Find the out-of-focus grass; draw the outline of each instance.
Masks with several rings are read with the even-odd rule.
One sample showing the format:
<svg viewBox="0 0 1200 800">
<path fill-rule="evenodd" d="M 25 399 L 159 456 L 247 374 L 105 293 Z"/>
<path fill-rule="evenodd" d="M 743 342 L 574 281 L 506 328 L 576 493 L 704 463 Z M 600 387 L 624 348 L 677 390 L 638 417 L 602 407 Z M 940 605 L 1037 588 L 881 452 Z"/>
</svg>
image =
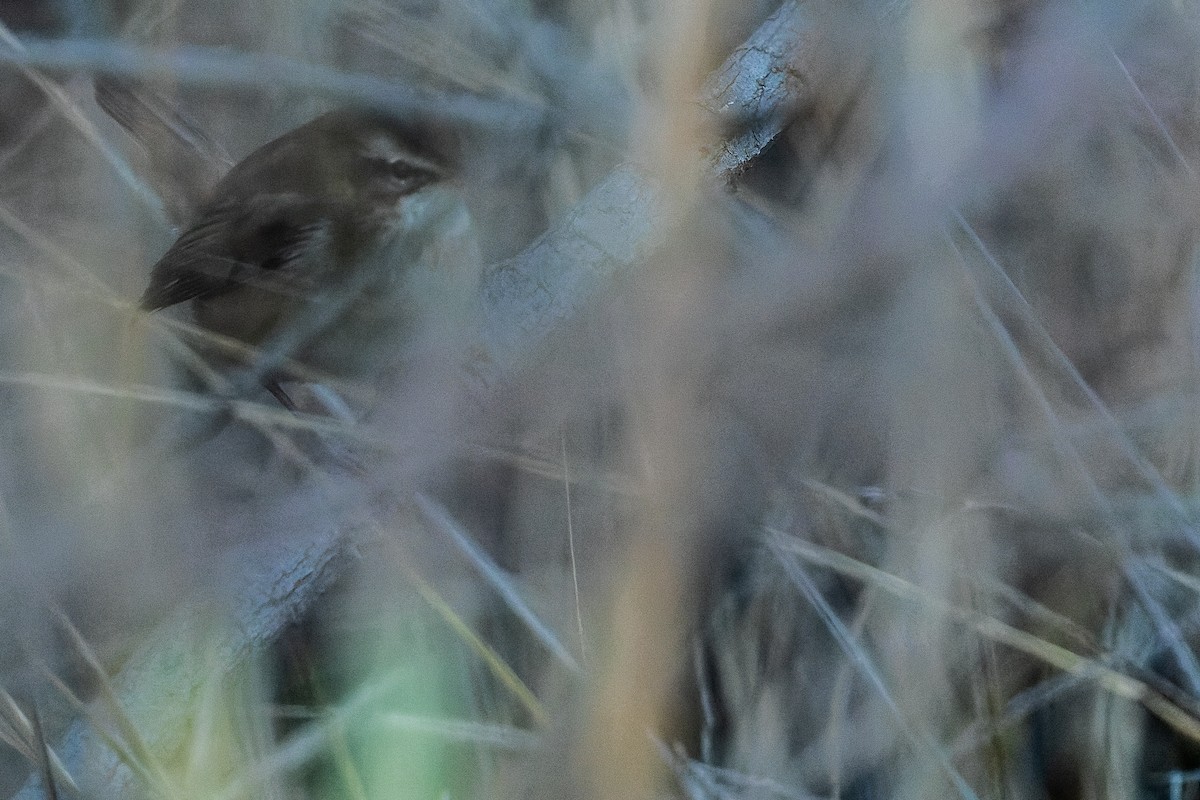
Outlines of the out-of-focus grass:
<svg viewBox="0 0 1200 800">
<path fill-rule="evenodd" d="M 764 3 L 336 0 L 53 3 L 38 21 L 0 8 L 0 92 L 10 113 L 0 126 L 0 754 L 0 792 L 17 793 L 40 759 L 39 710 L 61 794 L 242 797 L 1190 797 L 1197 759 L 1196 556 L 1195 160 L 1200 153 L 1200 35 L 1193 3 Z M 389 381 L 329 386 L 362 420 L 283 412 L 265 397 L 223 398 L 229 379 L 202 355 L 214 342 L 180 315 L 147 316 L 134 307 L 150 266 L 174 237 L 154 159 L 94 104 L 89 71 L 100 67 L 146 84 L 237 158 L 340 102 L 443 114 L 471 134 L 462 177 L 486 271 L 477 343 L 470 296 L 450 302 Z"/>
</svg>

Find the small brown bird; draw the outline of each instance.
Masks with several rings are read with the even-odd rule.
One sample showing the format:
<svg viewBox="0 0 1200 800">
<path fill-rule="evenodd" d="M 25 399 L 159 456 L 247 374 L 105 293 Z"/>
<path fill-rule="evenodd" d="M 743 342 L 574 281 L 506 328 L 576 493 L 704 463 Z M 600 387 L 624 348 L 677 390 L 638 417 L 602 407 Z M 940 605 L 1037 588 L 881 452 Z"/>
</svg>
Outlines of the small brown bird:
<svg viewBox="0 0 1200 800">
<path fill-rule="evenodd" d="M 460 225 L 465 209 L 455 191 L 437 191 L 454 172 L 456 147 L 451 136 L 434 126 L 407 125 L 386 116 L 354 111 L 330 112 L 264 145 L 241 161 L 217 184 L 195 220 L 153 267 L 150 283 L 141 300 L 142 309 L 153 311 L 189 301 L 198 326 L 248 345 L 253 352 L 245 382 L 265 385 L 285 406 L 291 403 L 279 382 L 296 376 L 296 365 L 340 378 L 357 378 L 380 368 L 395 352 L 414 319 L 413 299 L 405 290 L 405 271 L 449 226 Z"/>
</svg>

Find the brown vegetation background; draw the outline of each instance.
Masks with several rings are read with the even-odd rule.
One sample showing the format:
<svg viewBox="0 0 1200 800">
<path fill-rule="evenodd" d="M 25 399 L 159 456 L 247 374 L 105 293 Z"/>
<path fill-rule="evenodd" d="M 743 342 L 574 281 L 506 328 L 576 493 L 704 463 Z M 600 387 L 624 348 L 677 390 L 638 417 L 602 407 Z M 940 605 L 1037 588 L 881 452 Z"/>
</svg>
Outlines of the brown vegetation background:
<svg viewBox="0 0 1200 800">
<path fill-rule="evenodd" d="M 1191 0 L 821 1 L 216 0 L 0 2 L 0 593 L 0 793 L 6 796 L 162 797 L 1188 798 L 1200 796 L 1195 255 L 1200 147 L 1200 27 Z M 438 319 L 394 380 L 356 387 L 372 409 L 355 423 L 282 411 L 267 397 L 224 399 L 186 379 L 185 318 L 136 310 L 150 269 L 195 201 L 182 156 L 128 136 L 93 100 L 97 74 L 152 92 L 236 159 L 327 109 L 350 104 L 438 116 L 464 133 L 468 156 L 462 181 L 484 270 L 468 295 L 431 301 Z M 212 436 L 186 434 L 217 413 L 226 421 Z"/>
</svg>

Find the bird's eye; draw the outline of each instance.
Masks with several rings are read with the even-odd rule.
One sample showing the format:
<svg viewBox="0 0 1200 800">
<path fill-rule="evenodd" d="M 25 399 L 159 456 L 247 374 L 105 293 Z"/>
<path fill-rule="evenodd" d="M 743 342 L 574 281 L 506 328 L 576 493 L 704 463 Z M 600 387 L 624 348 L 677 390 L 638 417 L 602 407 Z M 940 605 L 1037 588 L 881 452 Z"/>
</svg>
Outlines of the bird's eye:
<svg viewBox="0 0 1200 800">
<path fill-rule="evenodd" d="M 424 168 L 402 160 L 397 160 L 389 163 L 388 167 L 393 179 L 399 184 L 400 191 L 406 194 L 418 191 L 424 187 L 439 180 L 441 175 L 432 170 Z"/>
<path fill-rule="evenodd" d="M 441 180 L 443 176 L 438 170 L 407 158 L 391 158 L 373 157 L 364 159 L 360 162 L 364 171 L 363 178 L 368 192 L 374 192 L 393 198 L 401 197 L 416 193 L 426 186 Z"/>
</svg>

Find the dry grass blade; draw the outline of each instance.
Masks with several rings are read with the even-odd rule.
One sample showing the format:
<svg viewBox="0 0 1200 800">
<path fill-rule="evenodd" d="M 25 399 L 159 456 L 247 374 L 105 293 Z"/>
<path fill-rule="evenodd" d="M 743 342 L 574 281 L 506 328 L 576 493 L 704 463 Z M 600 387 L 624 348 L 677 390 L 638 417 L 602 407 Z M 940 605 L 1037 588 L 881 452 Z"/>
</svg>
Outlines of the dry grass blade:
<svg viewBox="0 0 1200 800">
<path fill-rule="evenodd" d="M 952 762 L 948 753 L 900 709 L 882 673 L 873 660 L 871 655 L 854 634 L 843 622 L 804 570 L 784 553 L 784 547 L 791 542 L 784 542 L 782 533 L 774 533 L 768 543 L 787 575 L 814 608 L 846 656 L 880 698 L 912 748 L 921 756 L 930 760 L 943 773 L 961 797 L 967 800 L 979 800 L 976 793 Z"/>
<path fill-rule="evenodd" d="M 414 502 L 430 526 L 444 534 L 466 558 L 472 567 L 500 596 L 508 607 L 561 663 L 573 672 L 580 672 L 579 665 L 559 639 L 537 616 L 522 597 L 509 576 L 478 547 L 444 507 L 425 495 L 417 494 L 414 498 Z"/>
<path fill-rule="evenodd" d="M 400 568 L 407 579 L 412 582 L 423 599 L 449 626 L 460 639 L 481 658 L 484 663 L 497 679 L 516 699 L 539 727 L 550 727 L 550 717 L 543 705 L 509 665 L 471 629 L 469 625 L 457 614 L 436 589 L 417 573 L 400 553 Z"/>
<path fill-rule="evenodd" d="M 392 712 L 374 717 L 374 724 L 386 728 L 435 736 L 456 743 L 475 745 L 518 752 L 532 750 L 542 746 L 542 736 L 514 726 L 472 721 L 430 717 Z"/>
<path fill-rule="evenodd" d="M 804 486 L 816 492 L 824 498 L 833 502 L 853 515 L 864 519 L 882 528 L 886 528 L 890 525 L 884 516 L 864 506 L 862 502 L 845 491 L 821 481 L 805 478 L 802 482 Z"/>
<path fill-rule="evenodd" d="M 1077 674 L 1061 673 L 1044 680 L 1012 697 L 1005 706 L 1000 715 L 989 720 L 972 723 L 957 736 L 950 749 L 952 754 L 957 758 L 981 747 L 998 737 L 1002 737 L 1010 730 L 1020 724 L 1039 709 L 1062 698 L 1085 683 L 1085 677 Z"/>
<path fill-rule="evenodd" d="M 180 225 L 188 222 L 199 205 L 204 202 L 217 182 L 234 164 L 223 148 L 165 98 L 146 87 L 136 86 L 99 75 L 94 81 L 96 99 L 101 109 L 121 125 L 149 156 L 151 165 L 149 178 L 164 201 L 174 223 Z"/>
<path fill-rule="evenodd" d="M 166 798 L 178 798 L 182 796 L 169 784 L 162 782 L 162 776 L 135 754 L 119 733 L 110 729 L 107 721 L 98 714 L 95 708 L 83 701 L 57 676 L 47 673 L 46 680 L 77 712 L 80 719 L 86 722 L 91 732 L 118 760 L 123 765 L 147 787 L 152 787 Z"/>
<path fill-rule="evenodd" d="M 1031 620 L 1043 626 L 1048 630 L 1055 631 L 1064 637 L 1074 642 L 1076 646 L 1086 651 L 1095 652 L 1101 648 L 1095 636 L 1076 622 L 1053 610 L 1012 586 L 996 581 L 988 581 L 983 589 L 992 597 L 1001 598 Z"/>
<path fill-rule="evenodd" d="M 514 79 L 509 72 L 496 69 L 490 59 L 480 55 L 489 51 L 489 45 L 498 49 L 501 43 L 468 42 L 439 26 L 382 3 L 363 3 L 352 6 L 347 16 L 356 33 L 390 53 L 399 61 L 420 68 L 441 79 L 473 93 L 499 92 L 533 106 L 544 105 L 544 100 Z"/>
<path fill-rule="evenodd" d="M 417 115 L 487 130 L 526 131 L 541 118 L 540 110 L 510 99 L 504 103 L 469 95 L 415 91 L 370 75 L 349 73 L 277 56 L 194 46 L 180 47 L 165 53 L 135 46 L 90 40 L 22 41 L 9 34 L 5 38 L 10 48 L 0 53 L 0 63 L 11 63 L 29 70 L 86 71 L 134 81 L 152 81 L 161 77 L 172 77 L 182 85 L 219 90 L 286 90 L 389 111 L 398 115 Z M 49 80 L 39 77 L 49 91 L 58 89 Z M 79 124 L 93 130 L 81 116 Z M 125 173 L 133 183 L 132 173 L 125 166 Z"/>
<path fill-rule="evenodd" d="M 958 607 L 932 597 L 912 583 L 837 552 L 790 537 L 779 531 L 767 531 L 780 553 L 787 553 L 876 587 L 896 598 L 962 623 L 980 635 L 1034 657 L 1060 670 L 1096 683 L 1101 688 L 1117 696 L 1139 703 L 1173 729 L 1193 741 L 1200 742 L 1200 719 L 1145 683 L 1096 661 L 1018 629 L 978 611 Z"/>
<path fill-rule="evenodd" d="M 1172 155 L 1194 181 L 1197 176 L 1195 170 L 1192 166 L 1190 161 L 1181 149 L 1165 123 L 1149 101 L 1124 62 L 1118 54 L 1112 49 L 1111 45 L 1106 45 L 1105 49 L 1117 67 L 1142 109 L 1151 120 L 1156 130 L 1168 147 Z"/>
<path fill-rule="evenodd" d="M 1048 358 L 1057 368 L 1063 379 L 1067 380 L 1105 424 L 1104 433 L 1117 443 L 1128 462 L 1161 502 L 1176 515 L 1182 528 L 1191 538 L 1195 546 L 1200 547 L 1200 535 L 1196 532 L 1191 513 L 1175 491 L 1171 489 L 1161 475 L 1138 450 L 1123 427 L 1096 392 L 1087 382 L 1038 321 L 1034 310 L 969 222 L 956 211 L 955 222 L 983 260 L 984 270 L 973 270 L 972 274 L 980 279 L 980 308 L 995 302 L 1001 308 L 1015 310 L 1025 332 L 1038 346 L 1041 356 Z M 964 267 L 972 262 L 964 257 Z"/>
<path fill-rule="evenodd" d="M 514 449 L 480 443 L 471 443 L 471 451 L 489 459 L 510 465 L 530 475 L 550 480 L 559 481 L 563 479 L 561 462 L 539 455 L 521 452 Z M 571 472 L 569 484 L 573 487 L 585 486 L 623 497 L 634 499 L 643 493 L 634 478 L 614 470 L 599 470 L 576 466 Z"/>
<path fill-rule="evenodd" d="M 47 800 L 58 800 L 59 794 L 52 762 L 50 756 L 50 749 L 46 740 L 36 702 L 31 707 L 31 719 L 37 756 L 36 761 L 45 792 Z"/>
<path fill-rule="evenodd" d="M 1127 532 L 1118 524 L 1115 509 L 1096 481 L 1087 462 L 1065 428 L 1044 390 L 1026 363 L 1019 346 L 985 296 L 985 288 L 967 272 L 976 306 L 1000 345 L 1006 360 L 1017 375 L 1029 396 L 1033 398 L 1057 442 L 1100 515 L 1107 538 L 1101 545 L 1111 549 L 1143 607 L 1150 616 L 1161 636 L 1161 641 L 1180 667 L 1194 692 L 1200 691 L 1200 663 L 1179 628 L 1149 585 L 1147 578 L 1151 568 L 1132 552 Z M 1186 531 L 1194 542 L 1196 536 L 1178 498 L 1166 488 L 1164 483 L 1130 446 L 1124 433 L 1113 421 L 1114 438 L 1126 447 L 1131 463 L 1151 480 L 1151 486 L 1166 496 L 1173 510 L 1177 509 Z M 1068 374 L 1097 410 L 1107 417 L 1103 404 L 1061 352 L 1055 347 L 1039 324 L 1027 314 L 1024 322 L 1039 334 L 1037 338 Z M 1028 307 L 1004 272 L 996 268 L 989 278 L 1009 287 L 1025 311 Z M 960 216 L 960 223 L 969 235 L 974 233 Z M 969 270 L 966 259 L 962 257 L 963 270 Z M 980 241 L 981 254 L 990 256 Z"/>
<path fill-rule="evenodd" d="M 1012 586 L 997 580 L 986 579 L 973 587 L 989 597 L 1002 599 L 1030 619 L 1050 630 L 1056 631 L 1086 650 L 1094 651 L 1100 648 L 1096 638 L 1079 624 Z M 804 479 L 803 485 L 817 493 L 819 497 L 846 511 L 853 516 L 861 518 L 885 530 L 894 531 L 895 527 L 886 517 L 866 507 L 848 492 L 813 479 Z M 993 509 L 973 504 L 963 508 L 962 513 L 980 513 Z M 1006 507 L 998 510 L 1009 512 L 1014 510 Z"/>
<path fill-rule="evenodd" d="M 33 753 L 23 740 L 15 731 L 4 718 L 0 715 L 0 735 L 0 741 L 19 753 L 28 761 L 32 764 L 34 755 Z"/>
<path fill-rule="evenodd" d="M 0 716 L 6 724 L 8 729 L 14 733 L 18 738 L 6 741 L 12 746 L 20 751 L 32 764 L 36 759 L 36 754 L 30 743 L 33 739 L 33 732 L 31 722 L 21 709 L 19 705 L 7 691 L 0 689 Z"/>
<path fill-rule="evenodd" d="M 126 765 L 148 777 L 155 788 L 169 798 L 182 797 L 167 772 L 143 737 L 137 725 L 126 713 L 117 691 L 97 655 L 67 616 L 60 611 L 55 611 L 54 617 L 80 663 L 86 667 L 90 678 L 99 689 L 100 697 L 109 718 L 112 722 L 121 747 L 117 754 L 127 753 L 130 760 Z M 95 715 L 89 713 L 89 717 L 95 719 Z"/>
<path fill-rule="evenodd" d="M 53 105 L 62 115 L 107 161 L 121 180 L 126 183 L 143 203 L 164 225 L 166 218 L 161 199 L 148 187 L 138 179 L 126 161 L 104 138 L 89 119 L 82 113 L 77 104 L 62 87 L 39 72 L 33 65 L 21 62 L 28 53 L 26 46 L 7 27 L 0 23 L 0 40 L 6 49 L 0 53 L 0 60 L 18 64 L 24 73 L 49 99 Z"/>
<path fill-rule="evenodd" d="M 42 776 L 44 781 L 51 779 L 66 786 L 72 793 L 79 794 L 79 786 L 53 749 L 45 742 L 40 733 L 40 725 L 36 725 L 22 712 L 12 696 L 6 691 L 0 688 L 0 719 L 5 723 L 6 729 L 0 732 L 0 739 L 19 752 L 33 766 L 43 765 L 48 772 Z M 32 742 L 37 742 L 37 746 L 31 746 Z"/>
<path fill-rule="evenodd" d="M 95 79 L 95 94 L 99 106 L 117 122 L 152 156 L 160 156 L 165 160 L 173 157 L 191 162 L 188 166 L 207 176 L 210 182 L 214 182 L 232 167 L 234 162 L 227 152 L 192 121 L 183 116 L 176 106 L 146 87 L 136 87 L 101 75 Z"/>
<path fill-rule="evenodd" d="M 574 528 L 574 517 L 571 504 L 571 482 L 565 434 L 561 434 L 560 439 L 563 474 L 562 478 L 565 498 L 565 507 L 568 543 L 575 609 L 575 613 L 581 660 L 586 666 L 587 660 L 587 647 L 582 616 Z"/>
<path fill-rule="evenodd" d="M 46 256 L 51 263 L 63 266 L 82 286 L 79 290 L 97 298 L 101 302 L 123 309 L 131 309 L 133 304 L 120 300 L 115 291 L 53 241 L 40 233 L 19 218 L 5 204 L 0 204 L 0 221 L 33 247 L 38 252 Z M 47 276 L 37 275 L 36 279 L 47 281 L 54 279 Z"/>
<path fill-rule="evenodd" d="M 39 373 L 13 373 L 0 371 L 0 384 L 50 391 L 61 391 L 144 403 L 200 413 L 231 412 L 235 418 L 265 430 L 273 429 L 305 431 L 347 437 L 368 446 L 374 441 L 338 420 L 325 417 L 290 413 L 275 407 L 251 401 L 230 400 L 189 392 L 135 384 L 116 386 L 71 376 Z"/>
<path fill-rule="evenodd" d="M 534 749 L 541 745 L 541 737 L 528 731 L 510 726 L 397 713 L 378 713 L 373 707 L 402 681 L 399 677 L 385 678 L 360 688 L 345 702 L 328 710 L 281 741 L 267 757 L 235 780 L 218 795 L 217 800 L 240 800 L 257 794 L 256 788 L 286 773 L 301 768 L 327 749 L 332 738 L 351 728 L 375 725 L 387 728 L 426 734 L 453 742 L 516 751 Z"/>
<path fill-rule="evenodd" d="M 690 759 L 680 750 L 675 752 L 655 736 L 651 738 L 663 759 L 675 772 L 682 786 L 689 790 L 689 795 L 697 800 L 702 798 L 777 797 L 787 800 L 814 800 L 813 796 L 796 790 L 771 779 L 742 773 L 734 770 L 714 766 L 701 760 Z"/>
</svg>

